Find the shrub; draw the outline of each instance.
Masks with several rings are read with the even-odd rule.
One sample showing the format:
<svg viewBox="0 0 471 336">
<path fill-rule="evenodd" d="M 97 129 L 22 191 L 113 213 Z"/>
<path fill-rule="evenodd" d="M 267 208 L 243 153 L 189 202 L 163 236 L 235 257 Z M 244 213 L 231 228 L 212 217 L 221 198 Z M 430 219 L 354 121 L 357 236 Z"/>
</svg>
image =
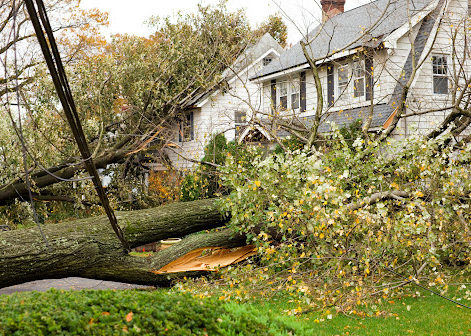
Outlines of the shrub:
<svg viewBox="0 0 471 336">
<path fill-rule="evenodd" d="M 186 175 L 182 182 L 180 199 L 183 201 L 190 201 L 209 198 L 228 193 L 228 189 L 223 186 L 220 177 L 220 173 L 215 166 L 201 164 L 192 172 Z M 242 160 L 246 160 L 246 152 L 243 146 L 233 142 L 228 142 L 223 134 L 218 134 L 211 139 L 204 149 L 204 155 L 201 161 L 212 163 L 220 166 L 224 165 L 228 155 Z"/>
<path fill-rule="evenodd" d="M 239 335 L 274 335 L 270 330 L 278 330 L 286 334 L 291 330 L 280 322 L 274 321 L 267 321 L 263 324 L 252 314 L 236 311 L 229 306 L 215 299 L 207 299 L 195 298 L 190 295 L 172 294 L 160 291 L 93 291 L 89 290 L 80 292 L 51 290 L 45 293 L 18 293 L 8 296 L 0 296 L 0 335 L 62 335 L 66 334 L 81 335 Z"/>
<path fill-rule="evenodd" d="M 170 170 L 165 171 L 150 171 L 148 181 L 148 191 L 151 197 L 155 199 L 158 204 L 164 204 L 178 200 L 180 191 L 181 178 L 177 171 Z"/>
<path fill-rule="evenodd" d="M 294 137 L 291 137 L 281 140 L 282 143 L 285 148 L 290 151 L 302 150 L 304 146 L 304 144 L 296 138 Z M 284 152 L 283 148 L 279 145 L 277 145 L 274 151 L 274 154 L 280 154 Z"/>
</svg>

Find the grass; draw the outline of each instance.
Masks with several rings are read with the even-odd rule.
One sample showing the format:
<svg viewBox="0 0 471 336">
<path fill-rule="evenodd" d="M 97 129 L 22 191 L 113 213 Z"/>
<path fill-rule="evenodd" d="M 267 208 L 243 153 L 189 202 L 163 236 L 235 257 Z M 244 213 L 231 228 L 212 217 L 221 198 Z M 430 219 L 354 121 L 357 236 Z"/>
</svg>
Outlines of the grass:
<svg viewBox="0 0 471 336">
<path fill-rule="evenodd" d="M 471 311 L 436 296 L 437 295 L 428 295 L 420 297 L 408 297 L 397 300 L 392 300 L 379 308 L 388 312 L 387 316 L 359 318 L 355 316 L 335 315 L 330 320 L 317 313 L 313 313 L 297 316 L 287 316 L 286 311 L 293 307 L 281 302 L 271 302 L 254 306 L 258 311 L 262 311 L 266 314 L 272 314 L 272 318 L 295 330 L 296 335 L 418 335 L 471 335 Z M 232 309 L 245 309 L 242 305 L 240 308 L 235 307 Z"/>
<path fill-rule="evenodd" d="M 225 302 L 214 299 L 203 299 L 162 290 L 150 291 L 87 291 L 69 292 L 53 290 L 44 293 L 18 293 L 7 296 L 0 296 L 0 335 L 30 335 L 33 330 L 35 335 L 151 335 L 155 334 L 172 335 L 423 335 L 471 335 L 471 311 L 429 294 L 418 297 L 408 297 L 388 301 L 376 309 L 387 312 L 386 316 L 363 318 L 341 315 L 333 315 L 332 319 L 315 312 L 294 316 L 287 315 L 296 306 L 283 298 L 275 298 L 269 301 L 256 301 L 249 303 Z"/>
</svg>

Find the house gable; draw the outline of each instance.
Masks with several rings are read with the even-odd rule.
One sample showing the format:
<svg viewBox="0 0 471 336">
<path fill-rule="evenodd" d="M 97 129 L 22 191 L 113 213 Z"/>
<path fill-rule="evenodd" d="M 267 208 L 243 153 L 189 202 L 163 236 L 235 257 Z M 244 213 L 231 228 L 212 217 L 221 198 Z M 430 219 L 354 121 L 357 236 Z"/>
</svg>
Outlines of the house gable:
<svg viewBox="0 0 471 336">
<path fill-rule="evenodd" d="M 242 131 L 244 120 L 248 119 L 251 109 L 260 109 L 260 94 L 258 85 L 249 81 L 249 77 L 256 75 L 263 66 L 264 59 L 268 57 L 275 58 L 280 55 L 282 48 L 269 34 L 265 34 L 259 41 L 245 50 L 237 59 L 235 63 L 222 74 L 224 80 L 209 90 L 197 92 L 189 100 L 182 102 L 185 112 L 193 111 L 193 128 L 194 136 L 192 140 L 184 142 L 177 142 L 175 150 L 168 150 L 167 154 L 177 169 L 193 168 L 194 163 L 185 159 L 198 160 L 202 157 L 205 145 L 214 134 L 224 134 L 229 141 L 234 140 L 238 132 Z"/>
</svg>

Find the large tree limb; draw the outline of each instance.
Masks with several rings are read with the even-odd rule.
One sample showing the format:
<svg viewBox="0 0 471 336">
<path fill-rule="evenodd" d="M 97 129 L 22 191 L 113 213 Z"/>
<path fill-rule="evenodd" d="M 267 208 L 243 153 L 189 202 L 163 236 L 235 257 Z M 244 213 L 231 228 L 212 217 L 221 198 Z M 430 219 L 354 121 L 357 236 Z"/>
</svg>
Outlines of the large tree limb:
<svg viewBox="0 0 471 336">
<path fill-rule="evenodd" d="M 130 256 L 124 253 L 120 243 L 109 226 L 105 216 L 66 222 L 44 226 L 44 232 L 51 248 L 46 248 L 37 228 L 5 232 L 0 232 L 0 287 L 41 279 L 74 276 L 91 277 L 97 279 L 123 281 L 146 284 L 167 285 L 172 279 L 181 275 L 158 275 L 151 273 L 195 248 L 214 245 L 229 246 L 244 245 L 245 240 L 240 237 L 234 237 L 229 230 L 214 233 L 193 235 L 183 240 L 182 244 L 156 254 L 153 258 L 147 259 Z M 170 237 L 182 237 L 189 234 L 222 226 L 226 223 L 226 219 L 219 213 L 214 200 L 203 200 L 186 203 L 176 203 L 152 209 L 117 213 L 118 221 L 131 247 L 135 247 Z"/>
</svg>

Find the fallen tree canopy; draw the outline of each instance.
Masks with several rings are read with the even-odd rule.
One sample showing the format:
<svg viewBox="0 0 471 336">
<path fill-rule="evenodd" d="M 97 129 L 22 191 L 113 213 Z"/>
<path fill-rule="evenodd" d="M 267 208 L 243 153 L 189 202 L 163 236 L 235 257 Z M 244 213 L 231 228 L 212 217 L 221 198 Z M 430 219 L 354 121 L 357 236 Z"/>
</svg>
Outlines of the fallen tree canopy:
<svg viewBox="0 0 471 336">
<path fill-rule="evenodd" d="M 220 213 L 213 199 L 182 203 L 176 203 L 150 209 L 117 213 L 118 221 L 131 247 L 136 247 L 170 237 L 185 237 L 181 243 L 157 253 L 153 257 L 145 258 L 131 256 L 126 253 L 110 227 L 107 218 L 103 216 L 53 224 L 43 227 L 50 247 L 47 247 L 37 228 L 3 232 L 0 233 L 0 287 L 3 287 L 40 279 L 74 276 L 106 280 L 165 286 L 183 275 L 190 276 L 200 273 L 190 273 L 156 274 L 155 271 L 195 249 L 211 246 L 232 247 L 245 245 L 245 236 L 234 236 L 233 231 L 226 229 L 216 232 L 193 235 L 189 234 L 224 226 L 227 220 Z"/>
</svg>

